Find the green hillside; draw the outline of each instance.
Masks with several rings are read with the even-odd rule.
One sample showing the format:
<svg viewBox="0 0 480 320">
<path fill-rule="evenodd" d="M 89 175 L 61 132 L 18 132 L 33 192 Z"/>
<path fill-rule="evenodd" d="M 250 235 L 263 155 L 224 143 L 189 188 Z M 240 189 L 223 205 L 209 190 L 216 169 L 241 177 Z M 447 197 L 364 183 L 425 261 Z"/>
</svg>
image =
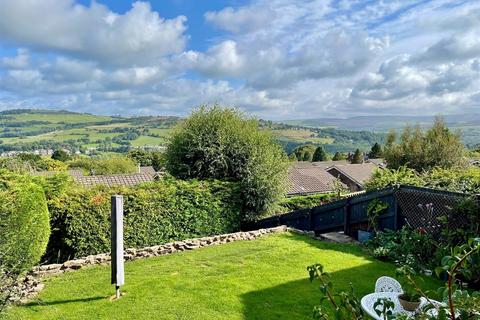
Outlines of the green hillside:
<svg viewBox="0 0 480 320">
<path fill-rule="evenodd" d="M 126 152 L 131 147 L 152 148 L 161 148 L 166 145 L 171 128 L 181 119 L 177 117 L 161 116 L 133 117 L 121 117 L 103 116 L 65 111 L 20 109 L 0 112 L 0 152 L 17 151 L 32 151 L 42 149 L 50 149 L 65 148 L 72 151 L 91 152 Z M 322 145 L 330 152 L 340 151 L 345 152 L 352 151 L 358 148 L 365 150 L 369 149 L 373 143 L 383 141 L 385 135 L 363 131 L 352 131 L 329 128 L 312 128 L 295 125 L 279 124 L 268 121 L 260 121 L 261 126 L 273 130 L 278 141 L 289 152 L 299 145 L 306 144 Z"/>
</svg>

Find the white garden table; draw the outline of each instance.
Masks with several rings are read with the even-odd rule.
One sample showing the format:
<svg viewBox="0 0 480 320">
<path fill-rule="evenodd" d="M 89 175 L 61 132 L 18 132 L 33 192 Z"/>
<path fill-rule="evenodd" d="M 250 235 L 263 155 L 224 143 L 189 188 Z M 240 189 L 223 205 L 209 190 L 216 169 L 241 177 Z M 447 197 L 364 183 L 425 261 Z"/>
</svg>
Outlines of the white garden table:
<svg viewBox="0 0 480 320">
<path fill-rule="evenodd" d="M 415 312 L 411 312 L 404 310 L 398 299 L 399 292 L 376 292 L 364 296 L 361 300 L 361 305 L 363 310 L 370 316 L 374 319 L 383 320 L 383 317 L 377 315 L 374 309 L 374 305 L 379 298 L 389 298 L 393 302 L 395 306 L 391 313 L 396 314 L 403 313 L 413 317 Z M 421 300 L 420 308 L 426 304 L 427 300 L 422 297 Z M 436 310 L 432 309 L 427 312 L 436 315 Z M 440 304 L 440 302 L 430 299 L 433 304 Z"/>
</svg>

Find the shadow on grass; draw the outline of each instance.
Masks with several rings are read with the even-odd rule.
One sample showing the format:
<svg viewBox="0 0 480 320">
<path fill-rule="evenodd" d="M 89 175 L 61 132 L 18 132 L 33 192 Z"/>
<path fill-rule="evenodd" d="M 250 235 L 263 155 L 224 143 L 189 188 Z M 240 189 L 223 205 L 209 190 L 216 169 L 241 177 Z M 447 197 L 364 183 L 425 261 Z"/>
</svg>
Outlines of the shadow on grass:
<svg viewBox="0 0 480 320">
<path fill-rule="evenodd" d="M 87 302 L 106 299 L 110 297 L 106 296 L 97 296 L 95 297 L 84 298 L 74 299 L 63 300 L 49 301 L 45 302 L 41 300 L 36 300 L 23 304 L 19 305 L 25 307 L 36 306 L 44 306 L 59 305 L 78 302 Z"/>
<path fill-rule="evenodd" d="M 304 265 L 305 278 L 300 280 L 292 281 L 261 290 L 249 292 L 241 296 L 243 307 L 244 318 L 249 320 L 260 319 L 312 319 L 313 307 L 319 304 L 321 295 L 318 281 L 311 283 L 308 278 L 308 273 Z M 381 262 L 367 256 L 361 247 L 354 245 L 348 245 L 325 242 L 293 234 L 290 240 L 304 242 L 325 252 L 331 251 L 331 254 L 340 253 L 365 258 L 365 263 L 361 265 L 330 272 L 331 279 L 337 292 L 350 290 L 350 282 L 354 287 L 356 295 L 359 299 L 363 296 L 374 291 L 374 285 L 377 278 L 383 275 L 394 276 L 395 269 L 392 264 Z M 319 262 L 326 265 L 326 269 L 328 273 L 328 254 L 321 261 L 317 261 L 316 257 L 312 256 L 311 264 Z"/>
<path fill-rule="evenodd" d="M 243 307 L 244 317 L 249 320 L 258 319 L 312 319 L 313 311 L 313 307 L 319 304 L 321 294 L 319 288 L 319 283 L 315 281 L 312 284 L 307 277 L 304 279 L 290 282 L 262 290 L 250 292 L 241 296 Z M 355 293 L 359 299 L 363 296 L 374 291 L 374 284 L 376 279 L 384 274 L 393 275 L 382 269 L 377 271 L 370 263 L 366 265 L 343 270 L 331 273 L 331 279 L 334 284 L 336 292 L 343 291 L 348 291 L 350 281 L 354 285 Z M 308 275 L 306 269 L 304 274 Z"/>
</svg>

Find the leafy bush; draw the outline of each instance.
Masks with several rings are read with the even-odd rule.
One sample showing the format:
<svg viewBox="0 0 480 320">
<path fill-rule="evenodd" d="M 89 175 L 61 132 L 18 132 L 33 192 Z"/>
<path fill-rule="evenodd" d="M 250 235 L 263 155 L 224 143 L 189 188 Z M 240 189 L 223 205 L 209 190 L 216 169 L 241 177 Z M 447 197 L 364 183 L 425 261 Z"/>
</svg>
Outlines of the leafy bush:
<svg viewBox="0 0 480 320">
<path fill-rule="evenodd" d="M 23 154 L 16 157 L 10 158 L 6 158 L 0 159 L 0 168 L 7 169 L 14 172 L 21 173 L 25 173 L 37 171 L 64 171 L 68 168 L 63 162 L 49 158 L 36 155 Z"/>
<path fill-rule="evenodd" d="M 138 167 L 133 160 L 127 157 L 121 156 L 108 156 L 110 157 L 96 158 L 88 158 L 84 157 L 78 158 L 68 162 L 69 168 L 83 169 L 85 174 L 96 175 L 122 174 L 129 173 L 134 173 L 138 171 Z"/>
<path fill-rule="evenodd" d="M 58 197 L 51 197 L 49 204 L 52 217 L 52 235 L 48 249 L 47 258 L 52 261 L 104 252 L 108 252 L 110 248 L 110 195 L 121 193 L 124 197 L 124 239 L 126 247 L 140 247 L 159 244 L 175 240 L 232 232 L 239 229 L 239 217 L 238 184 L 215 181 L 199 181 L 195 180 L 185 181 L 168 178 L 163 180 L 130 188 L 120 187 L 109 188 L 102 186 L 90 189 L 78 188 L 69 188 Z"/>
<path fill-rule="evenodd" d="M 413 230 L 406 226 L 398 231 L 385 230 L 377 233 L 375 237 L 367 243 L 368 248 L 372 251 L 373 255 L 382 260 L 394 261 L 397 265 L 407 265 L 417 270 L 432 267 L 436 262 L 435 257 L 436 247 L 436 243 L 430 235 L 419 230 Z"/>
<path fill-rule="evenodd" d="M 49 215 L 46 200 L 42 188 L 28 177 L 12 174 L 5 171 L 0 171 L 0 311 L 8 300 L 13 286 L 21 275 L 39 262 L 45 251 L 50 234 Z"/>
<path fill-rule="evenodd" d="M 62 149 L 58 149 L 54 151 L 51 157 L 52 159 L 64 162 L 68 161 L 70 159 L 70 155 L 64 150 Z"/>
<path fill-rule="evenodd" d="M 403 185 L 419 186 L 456 192 L 471 193 L 480 193 L 480 168 L 473 167 L 467 169 L 457 168 L 449 169 L 435 168 L 429 171 L 419 173 L 412 169 L 403 166 L 396 169 L 377 169 L 365 186 L 368 191 L 376 190 L 394 186 Z"/>
<path fill-rule="evenodd" d="M 275 141 L 270 131 L 259 129 L 258 121 L 247 117 L 242 113 L 234 109 L 222 108 L 218 106 L 210 107 L 203 106 L 196 110 L 184 121 L 175 128 L 166 152 L 166 169 L 174 176 L 184 179 L 196 178 L 201 179 L 216 179 L 238 181 L 241 185 L 241 195 L 244 211 L 248 215 L 255 216 L 271 209 L 285 194 L 287 173 L 289 162 L 283 150 Z"/>
<path fill-rule="evenodd" d="M 285 212 L 297 210 L 310 208 L 324 204 L 332 201 L 336 199 L 336 193 L 328 193 L 326 194 L 317 194 L 313 195 L 301 196 L 288 197 L 283 200 L 279 203 L 280 207 L 280 211 Z"/>
<path fill-rule="evenodd" d="M 135 149 L 128 152 L 127 156 L 131 159 L 136 163 L 142 166 L 151 166 L 157 171 L 161 170 L 164 166 L 164 153 L 157 151 L 147 151 L 139 149 Z"/>
</svg>

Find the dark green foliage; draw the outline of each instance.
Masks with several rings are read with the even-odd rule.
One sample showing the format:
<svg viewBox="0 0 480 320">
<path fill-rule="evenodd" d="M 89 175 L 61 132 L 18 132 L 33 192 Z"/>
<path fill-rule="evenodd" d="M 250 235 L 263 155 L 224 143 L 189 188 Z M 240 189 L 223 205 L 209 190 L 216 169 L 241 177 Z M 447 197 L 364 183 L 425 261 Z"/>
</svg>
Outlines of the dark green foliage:
<svg viewBox="0 0 480 320">
<path fill-rule="evenodd" d="M 157 171 L 163 169 L 164 165 L 164 156 L 162 152 L 156 151 L 147 151 L 139 149 L 129 150 L 127 156 L 136 163 L 142 166 L 151 166 Z"/>
<path fill-rule="evenodd" d="M 302 209 L 312 208 L 313 207 L 322 205 L 332 201 L 336 199 L 336 193 L 328 193 L 326 194 L 319 194 L 303 196 L 288 197 L 280 202 L 281 211 L 285 212 L 297 210 Z"/>
<path fill-rule="evenodd" d="M 65 162 L 71 159 L 70 158 L 69 154 L 64 150 L 62 149 L 58 149 L 54 151 L 51 157 L 52 159 L 60 161 Z"/>
<path fill-rule="evenodd" d="M 363 155 L 358 148 L 355 152 L 353 155 L 351 162 L 353 164 L 359 164 L 363 163 Z"/>
<path fill-rule="evenodd" d="M 336 152 L 333 157 L 332 159 L 333 161 L 346 160 L 347 157 L 346 154 L 338 152 Z"/>
<path fill-rule="evenodd" d="M 298 162 L 299 161 L 312 161 L 316 149 L 314 145 L 303 145 L 295 148 L 292 152 L 295 156 Z"/>
<path fill-rule="evenodd" d="M 12 289 L 21 275 L 38 263 L 46 248 L 50 233 L 49 216 L 45 196 L 41 187 L 26 176 L 15 175 L 0 169 L 0 313 L 8 300 Z"/>
<path fill-rule="evenodd" d="M 398 231 L 385 230 L 376 234 L 375 238 L 369 241 L 367 245 L 372 251 L 374 256 L 380 259 L 395 262 L 400 265 L 406 265 L 418 270 L 422 268 L 435 266 L 436 261 L 435 259 L 436 243 L 430 235 L 420 230 L 413 230 L 407 226 Z"/>
<path fill-rule="evenodd" d="M 383 155 L 382 147 L 377 142 L 372 146 L 371 150 L 368 155 L 371 159 L 381 158 Z"/>
<path fill-rule="evenodd" d="M 320 147 L 317 147 L 313 155 L 312 160 L 313 161 L 324 161 L 328 160 L 328 155 L 325 151 L 322 146 L 318 146 Z"/>
<path fill-rule="evenodd" d="M 450 168 L 462 165 L 464 161 L 463 157 L 465 148 L 461 141 L 460 132 L 453 133 L 448 129 L 442 118 L 436 118 L 432 128 L 423 133 L 419 125 L 414 127 L 408 126 L 405 127 L 400 138 L 400 143 L 396 143 L 396 134 L 393 132 L 388 135 L 384 151 L 384 156 L 388 166 L 391 168 L 398 168 L 405 165 L 420 172 L 431 169 L 435 167 L 446 168 Z"/>
<path fill-rule="evenodd" d="M 131 188 L 113 187 L 115 188 L 100 187 L 89 189 L 79 188 L 69 188 L 58 196 L 50 198 L 49 203 L 53 233 L 49 245 L 47 258 L 52 261 L 98 253 L 110 251 L 110 194 L 120 194 L 124 195 L 124 231 L 125 247 L 140 247 L 165 243 L 170 241 L 231 232 L 239 228 L 239 215 L 238 186 L 233 183 L 214 181 L 199 181 L 195 180 L 185 181 L 168 178 L 162 180 Z"/>
<path fill-rule="evenodd" d="M 196 110 L 173 131 L 166 153 L 166 169 L 174 176 L 184 179 L 196 178 L 203 179 L 216 179 L 236 181 L 241 184 L 241 197 L 243 201 L 245 213 L 252 217 L 269 210 L 284 196 L 286 189 L 286 181 L 289 162 L 287 157 L 268 130 L 258 130 L 258 121 L 247 117 L 235 109 L 222 108 L 218 106 L 208 107 L 203 106 Z"/>
</svg>

